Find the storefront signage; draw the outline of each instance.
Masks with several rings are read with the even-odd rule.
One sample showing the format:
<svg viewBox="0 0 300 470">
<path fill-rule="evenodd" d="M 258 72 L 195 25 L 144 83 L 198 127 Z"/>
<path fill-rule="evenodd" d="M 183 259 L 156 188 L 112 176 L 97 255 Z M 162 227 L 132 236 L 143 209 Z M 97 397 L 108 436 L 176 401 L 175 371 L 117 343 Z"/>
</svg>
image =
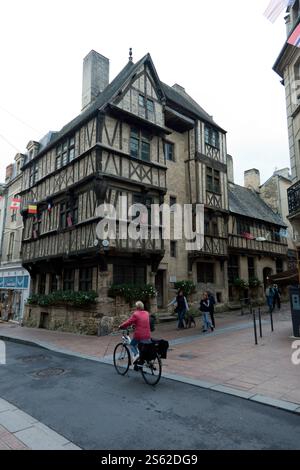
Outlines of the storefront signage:
<svg viewBox="0 0 300 470">
<path fill-rule="evenodd" d="M 5 277 L 0 277 L 0 289 L 27 289 L 29 285 L 29 276 L 9 276 Z"/>
</svg>

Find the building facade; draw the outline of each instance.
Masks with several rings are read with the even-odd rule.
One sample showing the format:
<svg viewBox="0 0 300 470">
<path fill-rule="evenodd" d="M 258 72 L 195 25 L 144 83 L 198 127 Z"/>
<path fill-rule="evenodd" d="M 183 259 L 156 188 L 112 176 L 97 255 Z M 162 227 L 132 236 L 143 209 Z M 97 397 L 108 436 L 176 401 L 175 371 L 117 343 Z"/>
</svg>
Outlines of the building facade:
<svg viewBox="0 0 300 470">
<path fill-rule="evenodd" d="M 299 261 L 300 243 L 300 48 L 291 45 L 286 42 L 283 47 L 274 65 L 273 69 L 281 78 L 285 89 L 288 129 L 289 147 L 291 166 L 292 180 L 293 184 L 288 190 L 289 219 L 293 227 L 294 233 L 294 237 Z M 288 39 L 300 22 L 300 9 L 299 0 L 296 0 L 293 6 L 288 8 L 286 18 L 287 37 Z M 298 263 L 299 274 L 300 268 Z M 300 282 L 300 274 L 299 275 L 299 284 Z"/>
<path fill-rule="evenodd" d="M 158 291 L 157 303 L 161 307 L 165 306 L 176 281 L 187 279 L 193 280 L 202 288 L 217 286 L 219 302 L 227 302 L 227 232 L 228 210 L 226 158 L 226 132 L 178 85 L 170 87 L 161 82 L 149 53 L 135 64 L 131 60 L 110 84 L 108 59 L 92 50 L 84 60 L 82 104 L 83 112 L 59 132 L 43 149 L 36 143 L 24 162 L 21 194 L 24 225 L 22 245 L 23 265 L 30 273 L 32 281 L 32 292 L 38 294 L 48 293 L 54 290 L 96 290 L 101 298 L 95 313 L 95 318 L 108 315 L 113 307 L 107 296 L 108 288 L 113 284 L 135 283 L 139 282 L 155 284 Z M 108 245 L 103 245 L 96 232 L 97 225 L 101 219 L 97 214 L 97 209 L 102 203 L 111 204 L 119 215 L 121 196 L 126 196 L 129 204 L 142 203 L 149 207 L 154 203 L 205 204 L 205 234 L 204 249 L 188 253 L 183 247 L 184 240 L 163 240 L 161 224 L 158 228 L 159 239 L 136 240 L 111 239 Z M 59 318 L 52 312 L 34 312 L 31 308 L 27 320 L 32 323 L 54 327 L 66 325 L 68 312 L 60 312 Z M 34 217 L 27 211 L 31 204 L 37 205 L 37 213 Z M 86 315 L 78 313 L 78 321 L 85 322 Z M 124 219 L 117 221 L 117 233 L 120 227 Z M 171 226 L 175 223 L 171 216 Z"/>
<path fill-rule="evenodd" d="M 1 253 L 0 276 L 0 287 L 1 317 L 6 320 L 12 319 L 21 323 L 24 312 L 24 306 L 29 295 L 30 287 L 30 277 L 28 272 L 23 268 L 21 259 L 22 253 L 22 240 L 23 220 L 19 208 L 12 209 L 13 201 L 19 197 L 21 189 L 22 181 L 21 167 L 23 163 L 23 154 L 16 154 L 14 163 L 10 165 L 6 168 L 6 176 L 5 187 L 1 201 Z"/>
<path fill-rule="evenodd" d="M 92 50 L 84 60 L 82 100 L 82 113 L 58 132 L 50 133 L 40 142 L 29 142 L 22 166 L 21 209 L 24 225 L 22 240 L 22 263 L 31 276 L 31 292 L 37 296 L 62 291 L 86 293 L 94 290 L 98 296 L 98 302 L 88 308 L 77 308 L 60 305 L 55 307 L 34 305 L 26 305 L 25 324 L 34 326 L 92 333 L 102 330 L 104 322 L 109 329 L 118 324 L 122 313 L 128 314 L 128 305 L 124 307 L 119 299 L 114 300 L 108 295 L 111 285 L 138 284 L 154 284 L 159 295 L 148 306 L 152 312 L 165 307 L 175 291 L 174 286 L 177 281 L 192 280 L 197 286 L 197 300 L 204 290 L 212 291 L 221 305 L 226 306 L 229 300 L 228 278 L 233 275 L 233 257 L 238 256 L 238 276 L 244 276 L 245 266 L 243 255 L 254 259 L 254 272 L 250 263 L 248 272 L 264 280 L 265 267 L 275 273 L 287 250 L 286 241 L 269 239 L 265 244 L 244 239 L 239 229 L 246 223 L 256 230 L 256 236 L 277 233 L 285 224 L 274 214 L 264 221 L 254 211 L 245 214 L 235 205 L 234 198 L 238 190 L 242 198 L 258 200 L 266 212 L 266 204 L 249 189 L 237 187 L 233 182 L 232 158 L 227 155 L 226 133 L 200 105 L 178 83 L 171 87 L 161 82 L 149 53 L 136 63 L 130 60 L 113 81 L 109 83 L 109 60 Z M 200 203 L 204 209 L 202 247 L 186 250 L 186 238 L 175 236 L 178 225 L 178 206 L 191 205 L 193 230 L 196 231 L 195 208 Z M 125 197 L 128 205 L 142 203 L 147 209 L 145 214 L 138 213 L 140 222 L 149 236 L 144 240 L 123 236 L 133 221 L 124 204 Z M 170 212 L 170 238 L 164 238 L 164 219 L 151 220 L 151 205 L 166 203 L 173 207 Z M 115 230 L 116 236 L 107 239 L 98 232 L 105 215 L 111 217 L 116 214 L 116 223 L 106 224 L 106 230 Z M 157 237 L 151 236 L 151 228 L 155 228 Z M 228 176 L 232 186 L 228 190 Z"/>
<path fill-rule="evenodd" d="M 259 192 L 260 196 L 272 209 L 276 213 L 280 216 L 287 228 L 287 232 L 286 234 L 288 246 L 288 261 L 287 270 L 295 270 L 297 266 L 297 255 L 295 243 L 294 229 L 289 219 L 288 192 L 289 188 L 293 185 L 289 168 L 285 168 L 280 170 L 275 170 L 272 176 L 264 183 L 259 188 Z"/>
<path fill-rule="evenodd" d="M 268 204 L 263 187 L 260 183 L 260 172 L 256 169 L 251 169 L 244 172 L 244 187 L 234 183 L 233 161 L 231 156 L 228 156 L 228 186 L 229 208 L 230 213 L 228 230 L 229 234 L 228 248 L 229 252 L 228 263 L 228 283 L 229 299 L 232 303 L 238 299 L 249 298 L 258 302 L 263 302 L 265 298 L 265 289 L 270 281 L 270 277 L 286 270 L 288 266 L 288 240 L 285 235 L 286 229 L 286 224 L 280 214 L 275 209 L 275 204 Z"/>
</svg>

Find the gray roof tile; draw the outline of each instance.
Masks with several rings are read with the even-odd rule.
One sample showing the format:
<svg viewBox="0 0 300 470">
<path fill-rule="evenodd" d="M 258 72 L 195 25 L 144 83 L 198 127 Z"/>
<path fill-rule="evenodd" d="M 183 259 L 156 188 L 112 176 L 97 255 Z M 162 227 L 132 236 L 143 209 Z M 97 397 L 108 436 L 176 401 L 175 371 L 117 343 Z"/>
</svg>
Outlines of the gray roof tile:
<svg viewBox="0 0 300 470">
<path fill-rule="evenodd" d="M 286 226 L 280 216 L 273 211 L 261 198 L 255 191 L 235 184 L 230 184 L 228 189 L 229 193 L 229 208 L 230 212 L 244 216 L 264 221 L 284 227 Z"/>
</svg>

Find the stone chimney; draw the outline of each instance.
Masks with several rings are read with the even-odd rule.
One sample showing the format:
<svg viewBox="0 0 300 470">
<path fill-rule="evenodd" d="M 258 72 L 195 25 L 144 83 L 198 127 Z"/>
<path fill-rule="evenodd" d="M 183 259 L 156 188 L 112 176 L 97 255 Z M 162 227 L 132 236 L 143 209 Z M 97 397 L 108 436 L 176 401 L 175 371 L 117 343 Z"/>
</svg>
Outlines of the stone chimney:
<svg viewBox="0 0 300 470">
<path fill-rule="evenodd" d="M 228 183 L 234 183 L 234 174 L 233 161 L 233 157 L 231 155 L 227 154 L 227 171 Z"/>
<path fill-rule="evenodd" d="M 10 180 L 13 176 L 14 166 L 14 164 L 9 164 L 6 168 L 6 173 L 5 180 L 6 182 Z"/>
<path fill-rule="evenodd" d="M 259 170 L 255 169 L 251 169 L 244 172 L 244 186 L 247 188 L 255 190 L 256 192 L 260 192 L 260 174 Z"/>
<path fill-rule="evenodd" d="M 83 61 L 83 69 L 82 92 L 82 110 L 89 106 L 102 91 L 106 88 L 109 83 L 109 59 L 100 54 L 93 50 L 91 50 L 88 54 Z"/>
</svg>

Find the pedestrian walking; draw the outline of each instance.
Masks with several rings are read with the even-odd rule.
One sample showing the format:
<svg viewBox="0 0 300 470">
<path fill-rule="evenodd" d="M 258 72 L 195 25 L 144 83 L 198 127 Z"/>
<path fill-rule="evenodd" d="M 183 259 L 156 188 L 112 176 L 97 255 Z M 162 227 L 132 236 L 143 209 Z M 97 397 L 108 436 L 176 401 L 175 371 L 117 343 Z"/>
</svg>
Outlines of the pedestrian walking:
<svg viewBox="0 0 300 470">
<path fill-rule="evenodd" d="M 199 308 L 202 313 L 203 325 L 203 332 L 207 332 L 208 328 L 209 329 L 214 332 L 214 328 L 211 321 L 210 316 L 210 310 L 211 310 L 209 297 L 207 292 L 204 292 L 202 298 L 200 302 L 200 308 Z"/>
<path fill-rule="evenodd" d="M 267 304 L 269 308 L 269 312 L 272 313 L 274 308 L 273 306 L 274 296 L 274 292 L 273 287 L 269 285 L 266 289 L 265 294 L 267 302 Z"/>
<path fill-rule="evenodd" d="M 274 296 L 273 297 L 273 309 L 274 311 L 276 304 L 279 311 L 281 308 L 281 292 L 278 286 L 279 285 L 274 284 L 273 287 Z"/>
<path fill-rule="evenodd" d="M 184 294 L 183 290 L 180 289 L 177 295 L 167 306 L 176 305 L 175 312 L 177 313 L 178 317 L 178 324 L 177 329 L 184 329 L 185 327 L 185 318 L 186 314 L 189 310 L 189 308 L 187 300 Z"/>
<path fill-rule="evenodd" d="M 214 308 L 215 310 L 216 301 L 214 295 L 210 292 L 208 292 L 208 296 L 210 303 L 210 315 L 212 324 L 215 329 Z"/>
</svg>

